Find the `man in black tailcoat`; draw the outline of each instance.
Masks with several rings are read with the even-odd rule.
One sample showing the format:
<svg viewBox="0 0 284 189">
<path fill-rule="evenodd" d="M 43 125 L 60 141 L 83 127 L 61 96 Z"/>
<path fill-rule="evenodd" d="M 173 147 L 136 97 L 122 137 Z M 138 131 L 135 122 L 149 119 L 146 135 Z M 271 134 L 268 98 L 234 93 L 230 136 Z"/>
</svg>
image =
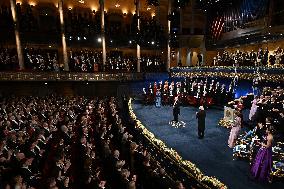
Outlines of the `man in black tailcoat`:
<svg viewBox="0 0 284 189">
<path fill-rule="evenodd" d="M 200 105 L 199 110 L 200 111 L 196 112 L 196 119 L 198 119 L 198 133 L 199 139 L 202 139 L 204 136 L 205 127 L 205 123 L 206 113 L 203 106 L 201 106 Z"/>
<path fill-rule="evenodd" d="M 174 120 L 172 121 L 178 122 L 178 116 L 180 113 L 180 105 L 179 98 L 177 95 L 174 100 L 173 108 L 173 112 Z"/>
</svg>

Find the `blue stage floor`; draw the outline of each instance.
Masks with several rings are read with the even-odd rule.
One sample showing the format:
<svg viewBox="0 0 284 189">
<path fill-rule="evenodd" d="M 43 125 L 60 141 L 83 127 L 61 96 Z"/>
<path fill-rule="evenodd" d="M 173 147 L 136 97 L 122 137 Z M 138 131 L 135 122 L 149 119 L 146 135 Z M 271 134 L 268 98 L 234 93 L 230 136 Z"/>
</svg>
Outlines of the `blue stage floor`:
<svg viewBox="0 0 284 189">
<path fill-rule="evenodd" d="M 218 126 L 218 122 L 223 116 L 223 111 L 212 109 L 207 110 L 206 125 L 205 135 L 204 139 L 198 139 L 197 132 L 197 122 L 195 118 L 195 113 L 198 109 L 194 107 L 181 107 L 181 115 L 179 120 L 184 121 L 186 124 L 184 128 L 175 128 L 169 125 L 169 121 L 173 119 L 172 112 L 172 107 L 167 106 L 165 107 L 157 108 L 154 106 L 145 106 L 134 100 L 133 107 L 134 111 L 138 119 L 158 138 L 164 141 L 168 147 L 174 148 L 184 159 L 189 160 L 197 165 L 203 173 L 209 176 L 215 176 L 224 183 L 231 189 L 284 189 L 284 184 L 280 182 L 276 182 L 272 184 L 265 184 L 252 180 L 249 173 L 249 164 L 247 161 L 237 160 L 232 160 L 232 150 L 227 146 L 227 142 L 229 134 L 229 130 Z"/>
</svg>

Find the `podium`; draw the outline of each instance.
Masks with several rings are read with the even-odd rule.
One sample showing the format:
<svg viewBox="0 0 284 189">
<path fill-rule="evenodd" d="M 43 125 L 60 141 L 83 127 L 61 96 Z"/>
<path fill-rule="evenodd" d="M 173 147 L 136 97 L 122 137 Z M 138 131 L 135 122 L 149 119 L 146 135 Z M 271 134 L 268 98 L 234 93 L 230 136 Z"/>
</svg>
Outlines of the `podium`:
<svg viewBox="0 0 284 189">
<path fill-rule="evenodd" d="M 235 113 L 235 109 L 234 109 L 230 107 L 225 106 L 224 109 L 224 119 L 223 117 L 224 121 L 229 121 L 233 122 L 236 116 Z"/>
</svg>

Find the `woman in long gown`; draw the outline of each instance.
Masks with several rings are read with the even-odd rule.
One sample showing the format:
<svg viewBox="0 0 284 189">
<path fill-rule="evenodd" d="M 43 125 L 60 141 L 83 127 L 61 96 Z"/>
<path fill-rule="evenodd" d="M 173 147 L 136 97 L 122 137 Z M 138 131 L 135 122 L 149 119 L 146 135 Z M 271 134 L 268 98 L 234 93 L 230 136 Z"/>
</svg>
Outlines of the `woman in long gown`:
<svg viewBox="0 0 284 189">
<path fill-rule="evenodd" d="M 272 133 L 273 129 L 272 127 L 268 127 L 266 131 L 267 136 L 265 141 L 260 145 L 262 146 L 259 150 L 255 158 L 253 165 L 251 169 L 252 176 L 256 179 L 262 181 L 266 181 L 264 182 L 270 181 L 270 174 L 272 166 L 272 147 L 273 137 Z"/>
<path fill-rule="evenodd" d="M 235 146 L 235 143 L 239 135 L 242 125 L 242 117 L 240 112 L 237 112 L 236 115 L 236 117 L 232 126 L 230 134 L 228 141 L 228 145 L 231 149 L 232 148 Z"/>
<path fill-rule="evenodd" d="M 249 115 L 249 120 L 254 121 L 255 115 L 257 111 L 257 106 L 258 108 L 257 104 L 257 100 L 258 102 L 257 96 L 252 102 L 252 104 Z"/>
</svg>

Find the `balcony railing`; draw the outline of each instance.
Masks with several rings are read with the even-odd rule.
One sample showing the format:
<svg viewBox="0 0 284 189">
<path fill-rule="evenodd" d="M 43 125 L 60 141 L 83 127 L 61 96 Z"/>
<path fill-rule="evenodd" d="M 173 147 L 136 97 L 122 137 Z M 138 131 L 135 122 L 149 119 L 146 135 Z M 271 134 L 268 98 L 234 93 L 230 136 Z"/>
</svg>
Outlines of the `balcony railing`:
<svg viewBox="0 0 284 189">
<path fill-rule="evenodd" d="M 143 74 L 141 73 L 66 73 L 62 72 L 58 73 L 54 72 L 55 73 L 33 72 L 0 72 L 0 81 L 133 81 L 142 80 L 143 78 Z"/>
</svg>

